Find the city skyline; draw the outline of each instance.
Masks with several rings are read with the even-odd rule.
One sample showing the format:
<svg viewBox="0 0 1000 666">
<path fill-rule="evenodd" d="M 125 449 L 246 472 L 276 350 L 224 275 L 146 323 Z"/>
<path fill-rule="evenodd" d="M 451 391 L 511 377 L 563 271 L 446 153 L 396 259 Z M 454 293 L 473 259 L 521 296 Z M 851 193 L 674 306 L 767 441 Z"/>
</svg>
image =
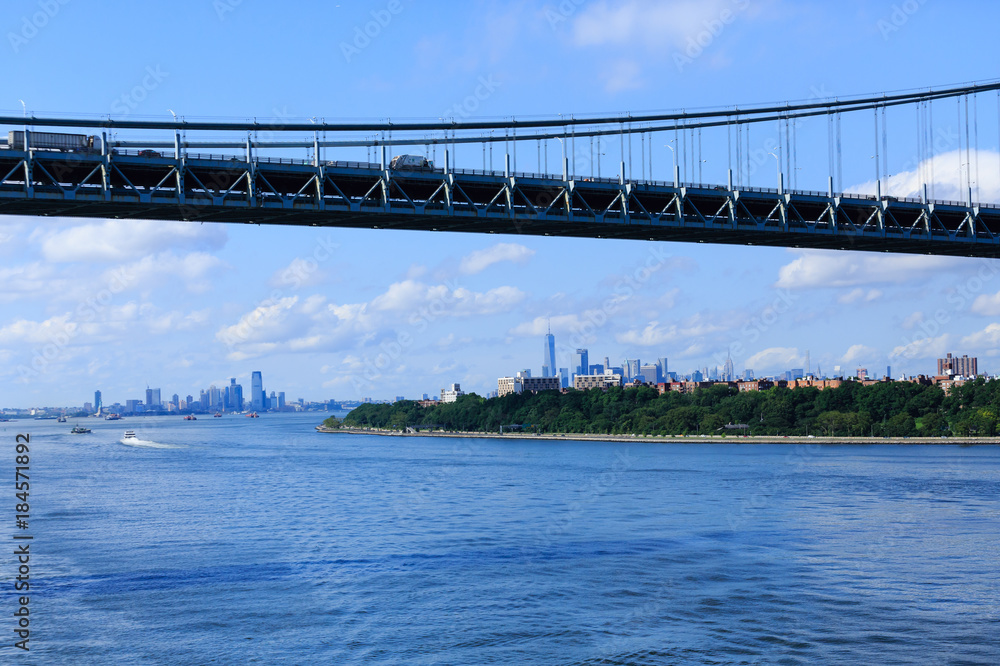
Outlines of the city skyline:
<svg viewBox="0 0 1000 666">
<path fill-rule="evenodd" d="M 575 349 L 616 350 L 616 357 L 643 361 L 667 355 L 673 368 L 749 367 L 762 376 L 793 368 L 893 368 L 894 374 L 926 374 L 949 349 L 980 358 L 982 371 L 994 372 L 1000 351 L 1000 267 L 995 260 L 596 239 L 61 218 L 1 216 L 0 404 L 12 407 L 78 403 L 100 386 L 105 395 L 144 399 L 148 379 L 183 396 L 236 379 L 249 388 L 252 376 L 232 369 L 252 364 L 289 394 L 311 401 L 418 396 L 454 383 L 483 395 L 538 354 L 538 343 L 550 329 L 557 342 L 553 372 L 573 368 Z M 404 7 L 366 48 L 343 55 L 356 30 L 372 20 L 371 7 L 317 3 L 284 18 L 301 39 L 281 55 L 298 63 L 315 57 L 315 43 L 331 42 L 334 54 L 320 78 L 290 66 L 272 87 L 258 84 L 280 65 L 231 72 L 221 81 L 205 73 L 204 60 L 228 57 L 224 44 L 269 39 L 270 8 L 252 3 L 228 3 L 221 14 L 211 2 L 164 17 L 146 5 L 100 15 L 70 2 L 22 45 L 0 106 L 9 115 L 75 114 L 128 119 L 289 119 L 500 119 L 702 108 L 849 96 L 991 79 L 995 67 L 979 53 L 1000 7 L 979 3 L 975 25 L 960 24 L 964 12 L 926 2 L 897 26 L 892 2 L 797 3 L 712 0 L 669 12 L 648 1 L 564 3 L 533 0 L 509 5 L 472 3 L 433 13 Z M 976 162 L 976 191 L 984 201 L 1000 201 L 1000 155 L 995 103 L 983 95 L 971 107 L 980 114 L 976 153 L 959 157 L 958 117 L 936 106 L 936 197 L 963 200 L 961 165 Z M 61 65 L 58 47 L 86 34 L 130 34 L 143 19 L 156 23 L 155 35 L 132 44 L 131 62 L 85 81 Z M 894 196 L 908 196 L 922 165 L 905 119 L 890 115 L 887 167 Z M 826 119 L 806 119 L 799 130 L 799 188 L 826 191 Z M 845 117 L 845 155 L 843 183 L 852 192 L 874 191 L 870 153 L 871 116 L 853 128 Z M 748 177 L 753 187 L 776 187 L 776 127 L 754 126 Z M 628 148 L 576 139 L 572 170 L 586 176 L 600 167 L 612 178 Z M 653 179 L 667 181 L 684 148 L 662 137 L 631 146 Z M 511 159 L 516 170 L 560 172 L 560 143 L 521 145 Z M 502 142 L 491 153 L 461 145 L 450 155 L 457 168 L 503 167 Z M 177 53 L 172 38 L 192 27 L 212 33 L 201 54 Z M 708 184 L 727 182 L 724 145 L 698 166 Z M 948 51 L 919 48 L 944 30 L 970 35 Z M 323 159 L 368 160 L 366 148 L 325 149 Z M 39 10 L 29 1 L 9 8 L 15 25 Z M 704 32 L 737 6 L 721 31 Z M 427 155 L 441 163 L 444 147 L 435 144 Z M 445 49 L 449 35 L 473 35 Z M 838 52 L 839 67 L 829 67 L 828 50 Z M 762 33 L 789 37 L 761 43 Z M 782 77 L 759 77 L 761 71 L 782 71 Z"/>
</svg>

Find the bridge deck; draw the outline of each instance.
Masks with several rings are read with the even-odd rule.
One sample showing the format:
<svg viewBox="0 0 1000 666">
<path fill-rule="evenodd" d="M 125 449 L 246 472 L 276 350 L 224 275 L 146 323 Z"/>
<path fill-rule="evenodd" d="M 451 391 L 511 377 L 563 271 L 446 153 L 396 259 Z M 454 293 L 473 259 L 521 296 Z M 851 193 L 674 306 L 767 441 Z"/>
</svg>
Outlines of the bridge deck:
<svg viewBox="0 0 1000 666">
<path fill-rule="evenodd" d="M 652 182 L 622 183 L 615 179 L 564 180 L 554 176 L 457 170 L 391 171 L 376 164 L 335 162 L 315 164 L 291 160 L 248 160 L 226 156 L 126 154 L 69 153 L 2 149 L 0 155 L 0 214 L 396 229 L 655 240 L 992 257 L 1000 256 L 1000 207 L 846 195 L 811 192 L 788 192 Z"/>
</svg>

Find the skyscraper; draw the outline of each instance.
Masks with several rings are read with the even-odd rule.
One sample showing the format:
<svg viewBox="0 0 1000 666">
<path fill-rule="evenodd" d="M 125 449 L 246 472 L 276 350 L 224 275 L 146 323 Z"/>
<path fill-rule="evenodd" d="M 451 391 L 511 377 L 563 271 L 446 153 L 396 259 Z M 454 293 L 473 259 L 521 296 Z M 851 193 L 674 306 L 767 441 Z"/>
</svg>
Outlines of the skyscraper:
<svg viewBox="0 0 1000 666">
<path fill-rule="evenodd" d="M 102 410 L 102 395 L 100 390 L 95 391 L 94 404 L 95 413 L 99 415 Z"/>
<path fill-rule="evenodd" d="M 589 366 L 588 349 L 576 349 L 576 362 L 574 372 L 574 374 L 581 375 L 585 375 L 589 374 Z"/>
<path fill-rule="evenodd" d="M 262 383 L 262 373 L 259 371 L 252 371 L 251 388 L 251 401 L 252 409 L 256 411 L 263 411 L 265 396 Z"/>
<path fill-rule="evenodd" d="M 725 363 L 722 376 L 722 380 L 729 382 L 735 381 L 735 376 L 734 365 L 732 361 L 730 356 L 727 356 L 727 359 Z"/>
<path fill-rule="evenodd" d="M 626 368 L 628 379 L 634 379 L 638 377 L 641 373 L 640 366 L 640 359 L 626 359 Z"/>
<path fill-rule="evenodd" d="M 557 375 L 557 371 L 555 359 L 555 346 L 554 337 L 549 330 L 545 337 L 545 341 L 542 374 L 543 377 L 552 377 Z"/>
</svg>

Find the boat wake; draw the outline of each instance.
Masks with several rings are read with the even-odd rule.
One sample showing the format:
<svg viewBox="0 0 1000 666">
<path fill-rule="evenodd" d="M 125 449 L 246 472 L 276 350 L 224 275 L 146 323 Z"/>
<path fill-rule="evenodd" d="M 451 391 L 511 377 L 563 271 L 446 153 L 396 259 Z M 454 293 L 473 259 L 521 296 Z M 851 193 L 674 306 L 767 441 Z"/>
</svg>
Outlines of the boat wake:
<svg viewBox="0 0 1000 666">
<path fill-rule="evenodd" d="M 182 448 L 178 446 L 160 443 L 148 440 L 144 440 L 133 437 L 123 438 L 119 440 L 121 444 L 128 446 L 146 448 L 156 448 L 167 449 Z"/>
</svg>

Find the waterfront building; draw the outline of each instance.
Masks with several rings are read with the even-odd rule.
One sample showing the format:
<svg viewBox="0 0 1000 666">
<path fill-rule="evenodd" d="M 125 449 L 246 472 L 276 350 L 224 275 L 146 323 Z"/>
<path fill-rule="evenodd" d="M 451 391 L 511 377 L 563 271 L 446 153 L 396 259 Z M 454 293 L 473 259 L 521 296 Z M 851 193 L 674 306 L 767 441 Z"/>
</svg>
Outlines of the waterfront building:
<svg viewBox="0 0 1000 666">
<path fill-rule="evenodd" d="M 251 381 L 251 403 L 253 411 L 264 411 L 264 407 L 265 395 L 262 383 L 262 375 L 261 371 L 253 371 Z"/>
<path fill-rule="evenodd" d="M 530 392 L 534 393 L 547 390 L 561 390 L 561 378 L 557 376 L 553 377 L 531 377 L 519 371 L 514 377 L 503 377 L 498 379 L 497 395 L 502 396 L 514 393 Z"/>
<path fill-rule="evenodd" d="M 277 401 L 277 407 L 279 411 L 284 410 L 285 406 L 285 392 L 278 392 Z M 401 396 L 397 396 L 397 400 L 402 400 L 405 399 Z"/>
<path fill-rule="evenodd" d="M 441 389 L 440 396 L 440 401 L 443 403 L 449 403 L 456 402 L 459 396 L 465 395 L 465 392 L 460 389 L 460 384 L 454 382 L 449 389 Z"/>
<path fill-rule="evenodd" d="M 545 341 L 543 359 L 542 377 L 555 377 L 557 373 L 555 357 L 555 341 L 550 329 L 545 337 Z"/>
<path fill-rule="evenodd" d="M 581 390 L 588 390 L 594 388 L 606 389 L 611 386 L 622 386 L 622 376 L 617 374 L 604 373 L 599 375 L 577 375 L 574 379 L 574 389 Z"/>
<path fill-rule="evenodd" d="M 977 357 L 968 357 L 966 354 L 961 357 L 955 357 L 949 352 L 944 359 L 937 359 L 937 376 L 951 376 L 974 377 L 978 376 L 978 361 Z"/>
</svg>

